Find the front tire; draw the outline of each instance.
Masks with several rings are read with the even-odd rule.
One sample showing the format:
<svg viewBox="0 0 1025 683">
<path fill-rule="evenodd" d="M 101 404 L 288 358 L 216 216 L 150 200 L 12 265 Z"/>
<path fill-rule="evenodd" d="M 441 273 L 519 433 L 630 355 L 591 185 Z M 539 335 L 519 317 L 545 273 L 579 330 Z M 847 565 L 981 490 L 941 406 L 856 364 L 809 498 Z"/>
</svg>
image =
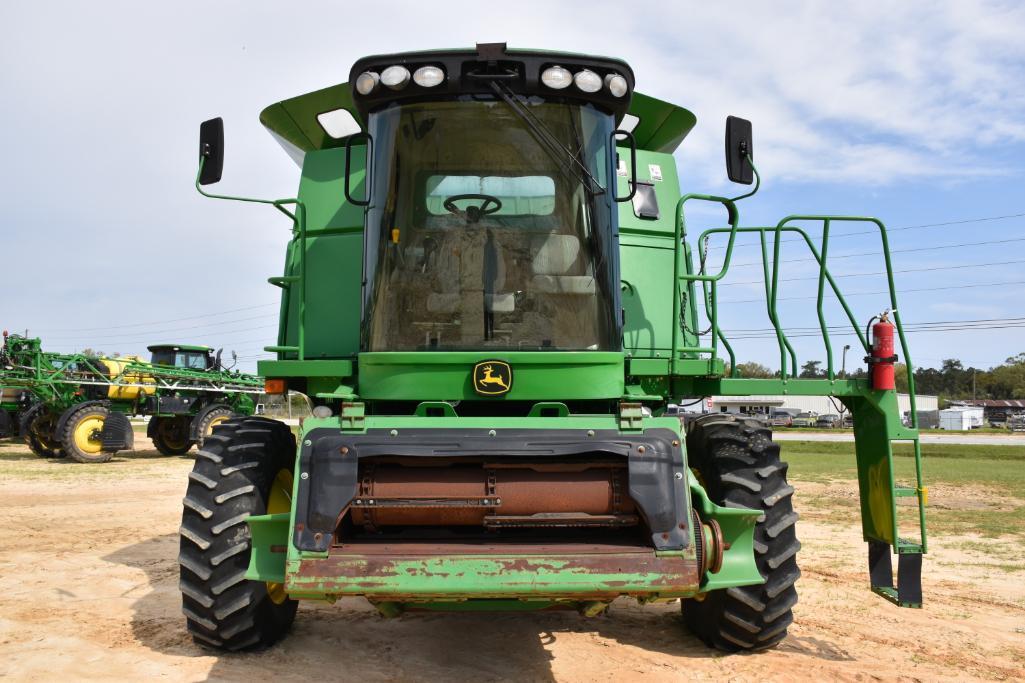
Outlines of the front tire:
<svg viewBox="0 0 1025 683">
<path fill-rule="evenodd" d="M 290 499 L 291 489 L 283 490 L 291 479 L 295 456 L 295 439 L 289 427 L 281 422 L 259 417 L 232 418 L 217 426 L 198 452 L 183 504 L 179 561 L 183 611 L 187 619 L 187 626 L 197 643 L 231 651 L 265 648 L 287 634 L 294 620 L 298 603 L 288 598 L 280 585 L 244 579 L 251 553 L 249 528 L 244 521 L 249 517 L 277 511 L 275 501 L 286 495 Z"/>
<path fill-rule="evenodd" d="M 78 462 L 85 463 L 104 463 L 109 461 L 115 453 L 103 451 L 100 435 L 107 418 L 110 413 L 109 409 L 103 405 L 92 404 L 82 406 L 72 411 L 65 421 L 59 437 L 62 449 L 69 457 Z"/>
<path fill-rule="evenodd" d="M 798 516 L 792 505 L 793 488 L 786 481 L 787 464 L 780 459 L 780 447 L 771 440 L 771 430 L 756 420 L 717 413 L 695 420 L 688 429 L 687 446 L 691 466 L 696 468 L 710 498 L 719 506 L 759 509 L 764 513 L 754 528 L 755 563 L 765 580 L 765 584 L 731 588 L 709 592 L 702 600 L 681 600 L 684 619 L 691 631 L 709 645 L 725 651 L 757 651 L 772 648 L 783 640 L 793 619 L 792 610 L 798 600 L 795 584 L 800 574 L 796 560 L 800 544 L 796 537 L 795 526 Z"/>
</svg>

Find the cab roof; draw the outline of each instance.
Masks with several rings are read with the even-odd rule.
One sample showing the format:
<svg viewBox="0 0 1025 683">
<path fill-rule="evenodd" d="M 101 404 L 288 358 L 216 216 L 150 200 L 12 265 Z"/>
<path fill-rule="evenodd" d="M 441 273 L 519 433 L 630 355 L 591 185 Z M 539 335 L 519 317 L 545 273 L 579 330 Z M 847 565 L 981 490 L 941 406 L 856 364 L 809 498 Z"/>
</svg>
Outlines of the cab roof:
<svg viewBox="0 0 1025 683">
<path fill-rule="evenodd" d="M 208 352 L 212 351 L 212 347 L 201 345 L 175 344 L 157 344 L 147 347 L 150 352 L 162 350 L 185 351 L 204 352 Z"/>
<path fill-rule="evenodd" d="M 260 113 L 260 121 L 299 164 L 305 152 L 343 147 L 348 137 L 364 127 L 364 119 L 353 100 L 352 88 L 348 82 L 336 85 L 278 102 L 267 107 Z M 619 127 L 632 131 L 639 149 L 672 154 L 697 123 L 693 113 L 679 106 L 633 91 L 626 115 L 617 120 Z M 583 56 L 567 53 L 509 50 L 507 55 L 516 56 L 522 54 L 543 55 L 550 59 L 566 58 L 578 60 Z M 357 61 L 356 66 L 372 60 L 428 55 L 433 53 L 408 53 L 404 55 L 369 57 Z M 473 54 L 472 50 L 462 51 L 437 51 L 437 54 Z"/>
</svg>

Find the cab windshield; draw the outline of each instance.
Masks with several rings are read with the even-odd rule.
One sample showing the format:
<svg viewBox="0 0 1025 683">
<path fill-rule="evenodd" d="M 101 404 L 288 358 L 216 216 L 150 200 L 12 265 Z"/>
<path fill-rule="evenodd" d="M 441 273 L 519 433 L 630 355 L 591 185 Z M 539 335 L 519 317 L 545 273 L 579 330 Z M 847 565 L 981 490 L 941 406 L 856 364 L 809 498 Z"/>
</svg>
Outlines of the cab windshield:
<svg viewBox="0 0 1025 683">
<path fill-rule="evenodd" d="M 539 350 L 610 350 L 618 348 L 615 244 L 608 149 L 613 117 L 587 105 L 554 103 L 535 98 L 518 101 L 532 119 L 526 120 L 502 100 L 479 98 L 391 106 L 370 116 L 368 130 L 374 141 L 372 205 L 368 212 L 364 301 L 364 348 L 370 351 L 506 349 Z M 538 140 L 538 123 L 557 143 Z"/>
</svg>

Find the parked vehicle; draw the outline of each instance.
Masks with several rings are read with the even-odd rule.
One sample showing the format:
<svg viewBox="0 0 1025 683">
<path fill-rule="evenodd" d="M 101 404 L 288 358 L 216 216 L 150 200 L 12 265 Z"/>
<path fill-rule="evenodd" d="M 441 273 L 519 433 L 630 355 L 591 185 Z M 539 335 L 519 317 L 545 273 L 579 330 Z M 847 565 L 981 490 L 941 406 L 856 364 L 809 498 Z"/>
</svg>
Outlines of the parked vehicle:
<svg viewBox="0 0 1025 683">
<path fill-rule="evenodd" d="M 792 418 L 791 427 L 811 427 L 815 426 L 816 420 L 816 415 L 811 412 L 803 412 Z"/>
<path fill-rule="evenodd" d="M 831 429 L 841 427 L 841 419 L 839 415 L 831 414 L 825 414 L 818 417 L 815 421 L 814 426 L 818 428 L 827 428 Z"/>
<path fill-rule="evenodd" d="M 770 423 L 774 427 L 793 427 L 793 417 L 787 413 L 777 413 L 772 416 Z"/>
</svg>

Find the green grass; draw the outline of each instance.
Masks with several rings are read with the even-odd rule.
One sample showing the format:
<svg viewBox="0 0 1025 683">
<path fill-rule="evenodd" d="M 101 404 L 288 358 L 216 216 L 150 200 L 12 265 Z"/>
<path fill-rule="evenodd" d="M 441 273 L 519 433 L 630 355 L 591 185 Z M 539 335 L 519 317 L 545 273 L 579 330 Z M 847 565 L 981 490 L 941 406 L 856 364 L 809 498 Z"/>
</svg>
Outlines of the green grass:
<svg viewBox="0 0 1025 683">
<path fill-rule="evenodd" d="M 926 525 L 932 533 L 998 537 L 1008 534 L 1019 537 L 1018 553 L 1025 544 L 1025 446 L 922 444 L 924 484 L 931 489 Z M 824 483 L 849 482 L 853 488 L 857 473 L 853 442 L 781 442 L 782 457 L 790 463 L 789 476 L 799 490 L 801 481 Z M 809 493 L 801 497 L 801 503 L 822 518 L 848 519 L 858 513 L 858 498 Z M 895 478 L 899 484 L 914 485 L 914 465 L 911 444 L 895 444 Z M 914 523 L 916 516 L 913 508 L 904 506 L 915 499 L 904 499 L 899 511 L 900 519 Z"/>
</svg>

